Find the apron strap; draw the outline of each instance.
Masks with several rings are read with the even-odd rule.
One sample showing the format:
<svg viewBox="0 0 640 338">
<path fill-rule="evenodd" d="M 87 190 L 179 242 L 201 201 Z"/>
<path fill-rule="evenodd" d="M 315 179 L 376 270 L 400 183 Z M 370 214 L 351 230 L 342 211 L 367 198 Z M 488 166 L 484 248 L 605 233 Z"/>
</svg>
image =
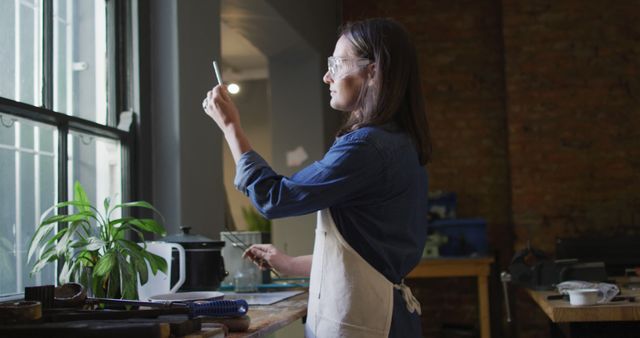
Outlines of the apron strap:
<svg viewBox="0 0 640 338">
<path fill-rule="evenodd" d="M 410 313 L 417 312 L 418 315 L 421 315 L 421 305 L 412 293 L 410 288 L 404 283 L 404 279 L 402 279 L 400 284 L 394 284 L 393 287 L 401 291 L 404 300 L 406 304 L 407 309 Z"/>
</svg>

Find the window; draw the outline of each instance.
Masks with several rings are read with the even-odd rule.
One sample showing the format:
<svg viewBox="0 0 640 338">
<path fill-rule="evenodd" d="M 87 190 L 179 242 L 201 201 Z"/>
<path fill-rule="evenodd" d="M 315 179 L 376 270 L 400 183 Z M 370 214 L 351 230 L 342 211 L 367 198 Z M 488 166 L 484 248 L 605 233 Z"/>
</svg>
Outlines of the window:
<svg viewBox="0 0 640 338">
<path fill-rule="evenodd" d="M 0 84 L 0 96 L 39 106 L 42 98 L 40 94 L 42 75 L 42 8 L 40 0 L 17 0 L 0 2 L 0 35 L 3 46 L 0 52 L 0 72 L 2 80 Z"/>
<path fill-rule="evenodd" d="M 129 3 L 124 1 L 102 0 L 2 0 L 0 4 L 0 41 L 4 41 L 0 53 L 0 135 L 0 272 L 0 300 L 13 298 L 23 293 L 25 286 L 56 283 L 56 267 L 53 263 L 35 276 L 30 276 L 32 264 L 27 264 L 28 246 L 42 213 L 52 205 L 73 196 L 73 182 L 80 181 L 85 188 L 90 199 L 98 205 L 109 195 L 116 203 L 127 197 L 122 184 L 128 180 L 128 149 L 132 141 L 129 133 L 116 128 L 117 112 L 128 110 L 123 104 L 131 99 L 122 96 L 131 93 L 129 79 L 125 74 L 129 67 L 125 50 L 131 40 L 126 33 L 131 21 L 127 16 Z"/>
<path fill-rule="evenodd" d="M 56 167 L 57 155 L 55 150 L 57 145 L 57 130 L 52 126 L 21 119 L 8 117 L 2 112 L 0 136 L 0 191 L 2 191 L 0 207 L 0 255 L 0 294 L 4 295 L 16 293 L 29 283 L 40 283 L 54 280 L 54 267 L 48 267 L 34 279 L 29 278 L 29 270 L 26 263 L 26 247 L 35 230 L 35 223 L 40 213 L 56 202 Z"/>
</svg>

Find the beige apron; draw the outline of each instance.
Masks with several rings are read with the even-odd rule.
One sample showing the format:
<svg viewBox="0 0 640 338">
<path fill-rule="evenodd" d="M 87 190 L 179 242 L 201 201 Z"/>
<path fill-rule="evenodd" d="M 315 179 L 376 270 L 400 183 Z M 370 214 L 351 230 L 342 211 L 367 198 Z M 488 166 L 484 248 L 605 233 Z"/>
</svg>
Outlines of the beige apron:
<svg viewBox="0 0 640 338">
<path fill-rule="evenodd" d="M 410 289 L 404 284 L 394 285 L 360 256 L 344 239 L 334 223 L 329 209 L 318 211 L 316 233 L 311 271 L 307 320 L 305 326 L 305 336 L 309 338 L 355 337 L 370 338 L 386 338 L 389 334 L 393 309 L 393 288 L 400 289 L 407 304 L 407 308 L 410 312 L 417 311 L 420 315 L 420 305 L 411 293 Z"/>
</svg>

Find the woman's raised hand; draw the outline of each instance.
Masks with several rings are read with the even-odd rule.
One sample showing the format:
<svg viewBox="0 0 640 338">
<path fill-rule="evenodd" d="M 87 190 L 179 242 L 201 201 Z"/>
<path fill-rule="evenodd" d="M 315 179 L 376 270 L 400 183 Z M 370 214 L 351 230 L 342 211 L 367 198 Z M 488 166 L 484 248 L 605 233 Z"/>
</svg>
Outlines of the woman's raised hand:
<svg viewBox="0 0 640 338">
<path fill-rule="evenodd" d="M 203 103 L 203 108 L 208 116 L 212 118 L 221 130 L 225 133 L 229 132 L 234 128 L 239 128 L 240 124 L 240 119 L 238 109 L 237 109 L 224 85 L 217 85 L 207 93 L 207 97 Z"/>
<path fill-rule="evenodd" d="M 224 85 L 217 85 L 207 93 L 207 97 L 203 101 L 203 108 L 208 116 L 212 118 L 224 134 L 235 162 L 237 164 L 242 154 L 251 150 L 252 148 L 247 137 L 242 129 L 240 125 L 240 118 L 238 110 L 231 98 Z"/>
</svg>

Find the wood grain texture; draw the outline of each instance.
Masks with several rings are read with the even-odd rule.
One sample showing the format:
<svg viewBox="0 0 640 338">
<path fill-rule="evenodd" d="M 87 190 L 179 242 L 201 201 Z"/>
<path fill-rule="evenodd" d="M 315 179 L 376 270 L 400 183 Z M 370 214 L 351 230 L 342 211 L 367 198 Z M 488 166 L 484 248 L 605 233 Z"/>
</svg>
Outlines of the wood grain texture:
<svg viewBox="0 0 640 338">
<path fill-rule="evenodd" d="M 566 300 L 548 300 L 546 296 L 558 294 L 553 291 L 538 291 L 526 289 L 532 298 L 546 314 L 552 322 L 556 323 L 575 322 L 594 322 L 617 321 L 640 321 L 640 303 L 636 302 L 622 301 L 606 304 L 599 304 L 587 306 L 573 306 Z M 626 296 L 634 296 L 640 301 L 640 291 L 636 290 L 622 289 L 622 294 Z"/>
<path fill-rule="evenodd" d="M 233 332 L 228 335 L 228 338 L 250 337 L 262 337 L 279 329 L 305 316 L 307 311 L 308 295 L 308 291 L 280 302 L 266 306 L 250 306 L 248 314 L 251 319 L 251 323 L 249 329 L 245 332 Z"/>
<path fill-rule="evenodd" d="M 490 265 L 495 260 L 491 257 L 481 257 L 477 258 L 446 258 L 424 259 L 412 270 L 406 278 L 423 278 L 446 277 L 462 277 L 467 276 L 472 277 L 481 276 L 485 277 L 489 275 L 490 271 Z"/>
<path fill-rule="evenodd" d="M 476 277 L 477 283 L 479 310 L 479 317 L 481 333 L 481 338 L 489 338 L 491 334 L 490 321 L 490 315 L 488 281 L 491 269 L 491 265 L 495 260 L 491 257 L 483 257 L 471 258 L 466 257 L 462 258 L 446 258 L 424 259 L 410 272 L 407 278 L 436 278 L 459 277 Z"/>
</svg>

